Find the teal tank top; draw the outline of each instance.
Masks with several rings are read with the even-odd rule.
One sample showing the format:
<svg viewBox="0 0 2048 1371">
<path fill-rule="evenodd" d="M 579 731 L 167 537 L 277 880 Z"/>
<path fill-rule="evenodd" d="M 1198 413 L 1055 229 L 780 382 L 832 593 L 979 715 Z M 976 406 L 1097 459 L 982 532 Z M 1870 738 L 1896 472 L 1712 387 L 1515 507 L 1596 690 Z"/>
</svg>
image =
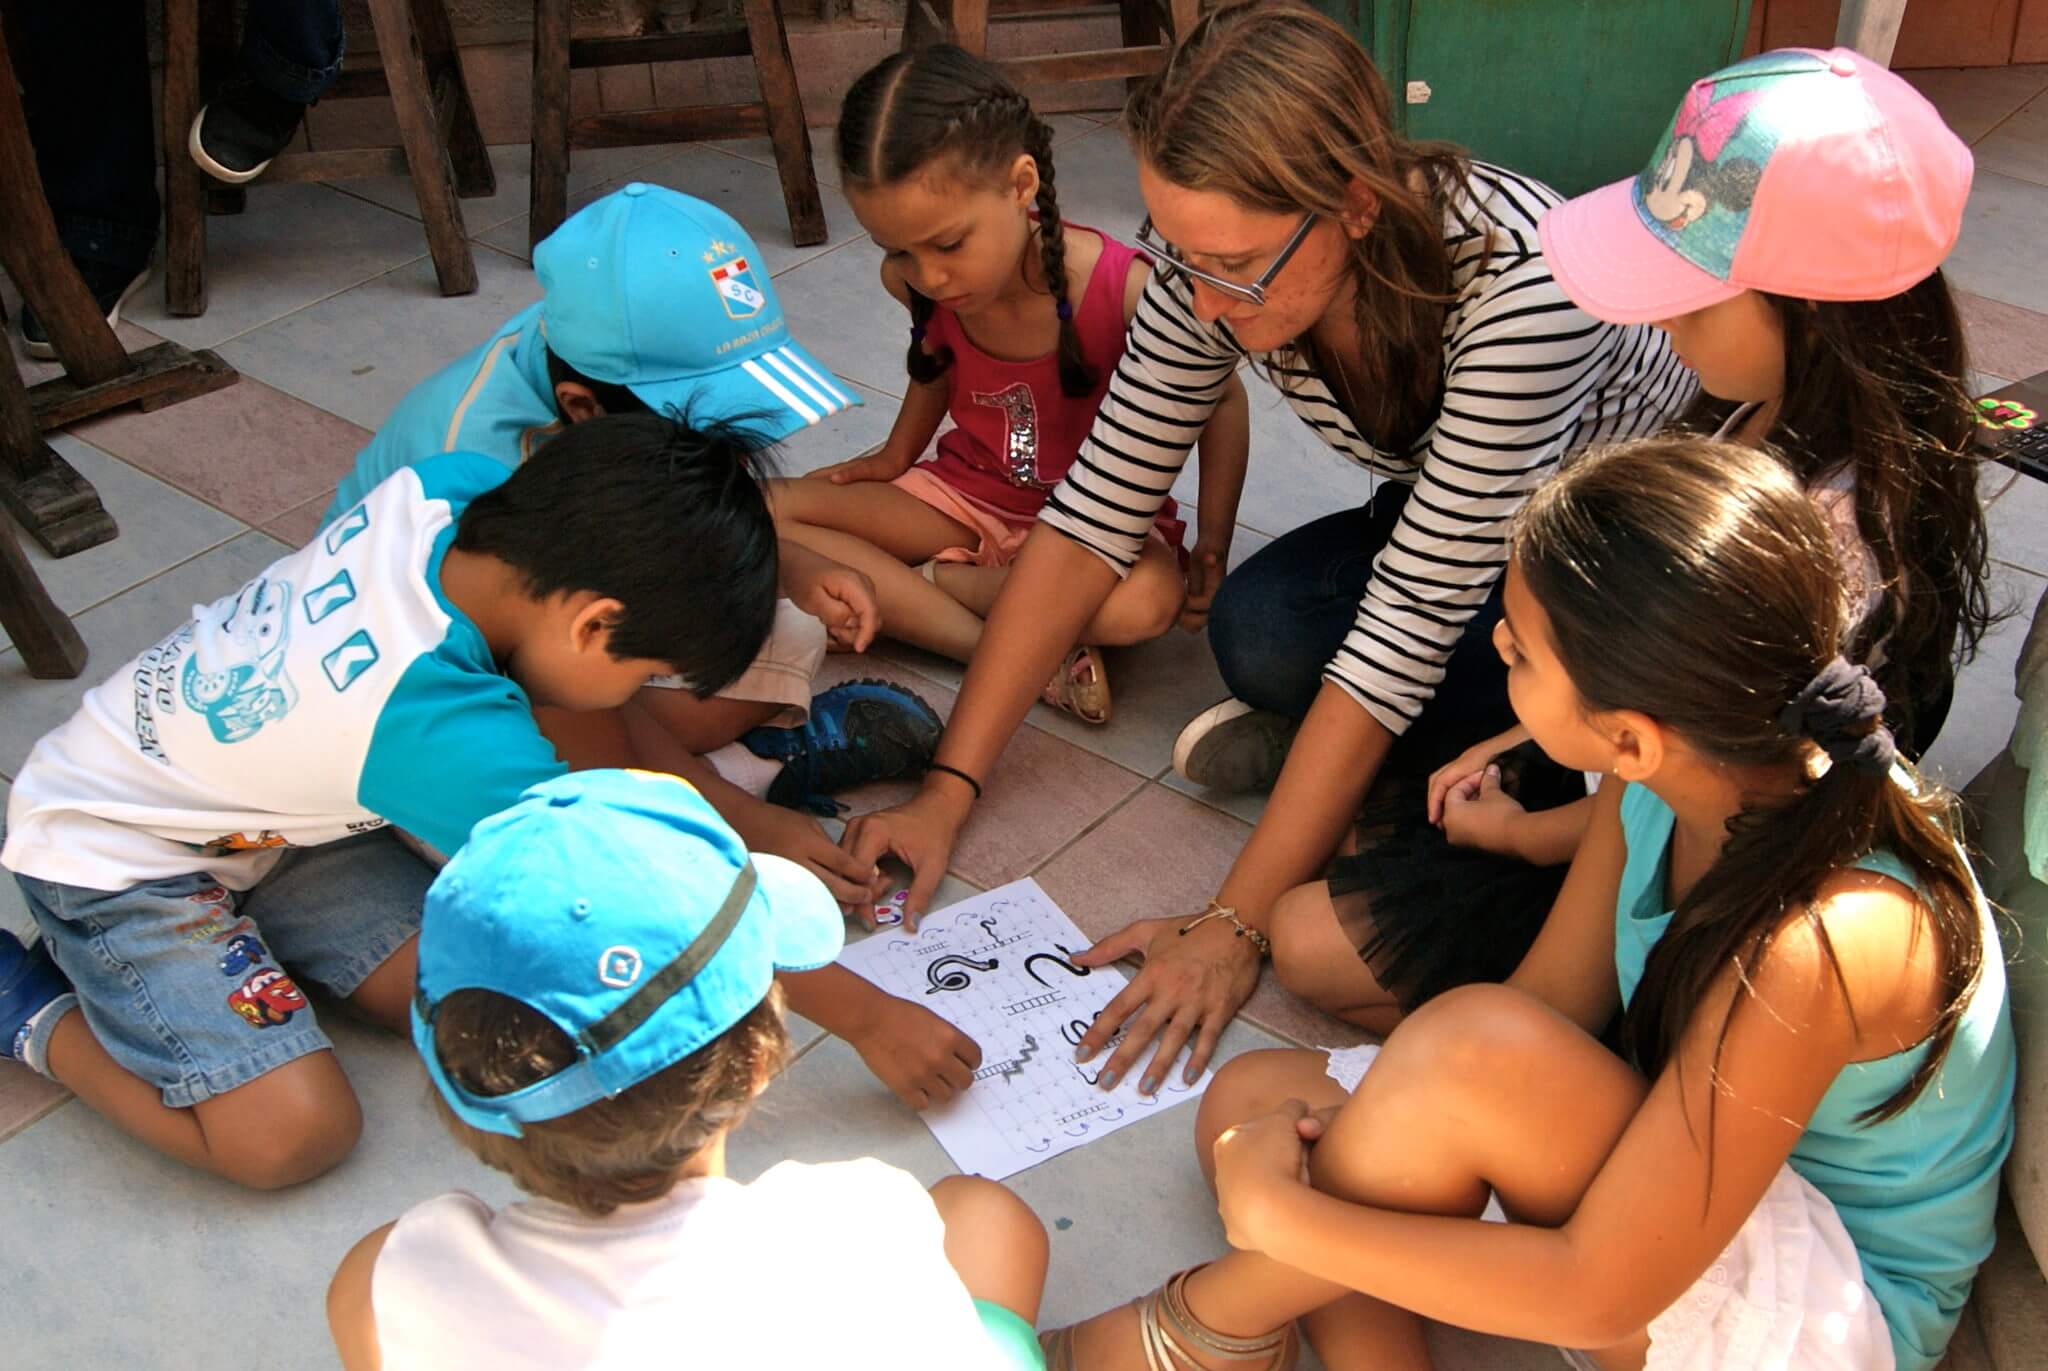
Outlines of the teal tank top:
<svg viewBox="0 0 2048 1371">
<path fill-rule="evenodd" d="M 1979 896 L 1985 951 L 1981 978 L 1938 1074 L 1906 1110 L 1883 1123 L 1860 1125 L 1857 1116 L 1896 1093 L 1922 1060 L 1922 1046 L 1845 1067 L 1825 1094 L 1789 1158 L 1790 1165 L 1832 1202 L 1857 1250 L 1865 1281 L 1888 1323 L 1899 1371 L 1930 1371 L 1947 1346 L 1979 1266 L 1991 1250 L 1999 1172 L 2012 1143 L 2015 1060 L 2001 948 L 1987 907 Z M 1622 1003 L 1632 998 L 1651 950 L 1673 917 L 1664 900 L 1675 815 L 1647 788 L 1631 785 L 1621 799 L 1621 818 L 1628 851 L 1617 902 L 1615 959 Z M 1914 876 L 1899 858 L 1880 850 L 1855 863 L 1912 887 Z"/>
</svg>

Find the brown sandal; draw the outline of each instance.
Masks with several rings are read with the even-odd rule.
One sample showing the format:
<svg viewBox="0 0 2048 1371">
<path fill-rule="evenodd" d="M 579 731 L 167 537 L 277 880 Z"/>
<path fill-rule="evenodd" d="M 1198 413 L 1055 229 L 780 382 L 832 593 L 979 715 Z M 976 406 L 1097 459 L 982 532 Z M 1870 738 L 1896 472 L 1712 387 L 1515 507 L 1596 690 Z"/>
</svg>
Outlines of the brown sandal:
<svg viewBox="0 0 2048 1371">
<path fill-rule="evenodd" d="M 1183 1288 L 1196 1267 L 1172 1275 L 1161 1288 L 1132 1302 L 1138 1314 L 1140 1338 L 1149 1371 L 1204 1371 L 1205 1363 L 1259 1363 L 1247 1371 L 1293 1371 L 1299 1356 L 1299 1344 L 1293 1323 L 1271 1333 L 1250 1339 L 1225 1336 L 1203 1325 L 1188 1308 Z M 1043 1333 L 1039 1339 L 1048 1371 L 1075 1371 L 1072 1326 Z"/>
<path fill-rule="evenodd" d="M 1099 650 L 1092 646 L 1081 646 L 1073 649 L 1065 658 L 1042 693 L 1042 698 L 1048 705 L 1074 715 L 1085 722 L 1098 725 L 1107 723 L 1111 714 L 1111 701 L 1105 662 Z"/>
</svg>

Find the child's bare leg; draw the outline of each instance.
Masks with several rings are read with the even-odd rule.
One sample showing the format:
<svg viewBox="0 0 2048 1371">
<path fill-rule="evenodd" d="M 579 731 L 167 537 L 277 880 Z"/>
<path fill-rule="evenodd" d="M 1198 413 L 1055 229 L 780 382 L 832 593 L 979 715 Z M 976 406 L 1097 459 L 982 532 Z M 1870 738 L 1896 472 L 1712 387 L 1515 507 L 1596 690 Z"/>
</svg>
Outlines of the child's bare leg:
<svg viewBox="0 0 2048 1371">
<path fill-rule="evenodd" d="M 73 1009 L 56 1025 L 47 1049 L 49 1072 L 96 1111 L 135 1137 L 180 1162 L 256 1189 L 280 1188 L 316 1177 L 339 1163 L 358 1139 L 362 1122 L 359 1104 L 332 1050 L 317 1051 L 295 1059 L 242 1086 L 183 1109 L 164 1105 L 158 1088 L 119 1065 L 93 1035 L 82 1011 Z"/>
<path fill-rule="evenodd" d="M 905 490 L 887 482 L 856 482 L 840 485 L 817 479 L 782 479 L 768 482 L 768 500 L 780 531 L 808 547 L 812 545 L 794 531 L 796 526 L 851 535 L 906 565 L 918 565 L 946 548 L 972 545 L 975 531 Z"/>
<path fill-rule="evenodd" d="M 1176 555 L 1161 538 L 1149 537 L 1131 574 L 1116 584 L 1107 599 L 1082 632 L 1079 641 L 1096 646 L 1124 646 L 1148 641 L 1165 633 L 1177 620 L 1186 594 Z M 938 582 L 946 592 L 982 618 L 986 618 L 1007 578 L 1008 568 L 948 564 L 937 569 Z"/>
<path fill-rule="evenodd" d="M 705 755 L 738 740 L 744 734 L 775 719 L 787 707 L 780 702 L 747 700 L 716 696 L 701 699 L 687 690 L 649 686 L 636 693 L 635 702 L 675 740 L 694 755 Z"/>
<path fill-rule="evenodd" d="M 1000 1184 L 976 1177 L 955 1175 L 945 1178 L 931 1188 L 931 1196 L 945 1226 L 945 1252 L 971 1296 L 1005 1307 L 1028 1323 L 1035 1323 L 1046 1277 L 1049 1252 L 1048 1238 L 1041 1223 L 1025 1203 Z"/>
<path fill-rule="evenodd" d="M 887 636 L 963 663 L 970 659 L 981 637 L 982 618 L 892 552 L 848 532 L 796 523 L 778 525 L 785 536 L 810 549 L 862 572 L 873 583 L 882 621 L 882 632 Z M 975 536 L 962 528 L 959 538 L 932 546 L 919 563 L 946 547 L 962 546 Z M 905 497 L 928 513 L 937 514 L 912 497 Z"/>
<path fill-rule="evenodd" d="M 1288 890 L 1274 906 L 1270 931 L 1274 972 L 1284 988 L 1334 1016 L 1384 1036 L 1403 1016 L 1399 1001 L 1382 987 L 1357 950 L 1372 931 L 1365 898 L 1348 896 L 1341 902 L 1333 901 L 1328 882 L 1312 882 Z"/>
<path fill-rule="evenodd" d="M 354 1013 L 389 1032 L 410 1037 L 410 1007 L 415 988 L 417 971 L 418 937 L 415 933 L 363 980 L 346 1002 Z"/>
</svg>

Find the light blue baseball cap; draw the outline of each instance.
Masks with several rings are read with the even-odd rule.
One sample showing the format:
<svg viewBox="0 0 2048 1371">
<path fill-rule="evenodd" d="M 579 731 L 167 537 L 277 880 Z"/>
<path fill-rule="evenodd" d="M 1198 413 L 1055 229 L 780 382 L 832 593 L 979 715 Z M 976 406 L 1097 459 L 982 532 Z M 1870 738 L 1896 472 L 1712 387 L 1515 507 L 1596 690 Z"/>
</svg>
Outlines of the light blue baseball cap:
<svg viewBox="0 0 2048 1371">
<path fill-rule="evenodd" d="M 779 439 L 861 402 L 856 392 L 794 342 L 758 247 L 736 220 L 705 201 L 657 185 L 633 182 L 581 209 L 535 247 L 532 262 L 544 290 L 541 327 L 549 350 L 592 380 L 624 385 L 659 413 L 673 406 L 699 418 L 750 419 L 771 438 Z"/>
<path fill-rule="evenodd" d="M 523 1123 L 560 1117 L 624 1090 L 694 1053 L 727 1031 L 767 996 L 776 972 L 812 970 L 834 961 L 844 941 L 843 917 L 831 895 L 811 871 L 777 856 L 751 853 L 692 785 L 668 774 L 597 769 L 573 773 L 530 788 L 512 807 L 480 823 L 430 887 L 424 906 L 412 1016 L 414 1041 L 437 1088 L 459 1118 L 481 1130 L 518 1137 Z M 578 1059 L 551 1077 L 504 1096 L 473 1095 L 446 1075 L 434 1043 L 434 1014 L 450 994 L 463 989 L 489 990 L 522 1002 L 549 1018 L 577 1045 Z"/>
</svg>

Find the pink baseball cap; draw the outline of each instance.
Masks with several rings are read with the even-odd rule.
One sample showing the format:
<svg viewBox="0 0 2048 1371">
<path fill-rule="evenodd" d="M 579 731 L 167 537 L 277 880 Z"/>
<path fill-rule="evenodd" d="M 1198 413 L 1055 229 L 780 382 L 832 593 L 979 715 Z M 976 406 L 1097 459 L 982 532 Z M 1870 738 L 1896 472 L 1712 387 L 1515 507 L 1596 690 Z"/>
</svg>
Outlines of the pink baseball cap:
<svg viewBox="0 0 2048 1371">
<path fill-rule="evenodd" d="M 1764 53 L 1693 83 L 1645 172 L 1565 202 L 1544 214 L 1538 232 L 1548 265 L 1563 291 L 1589 315 L 1618 324 L 1668 319 L 1756 290 L 1800 299 L 1875 301 L 1903 291 L 1935 272 L 1956 241 L 1972 177 L 1973 157 L 1928 101 L 1895 73 L 1850 49 L 1828 51 L 1789 49 Z"/>
</svg>

